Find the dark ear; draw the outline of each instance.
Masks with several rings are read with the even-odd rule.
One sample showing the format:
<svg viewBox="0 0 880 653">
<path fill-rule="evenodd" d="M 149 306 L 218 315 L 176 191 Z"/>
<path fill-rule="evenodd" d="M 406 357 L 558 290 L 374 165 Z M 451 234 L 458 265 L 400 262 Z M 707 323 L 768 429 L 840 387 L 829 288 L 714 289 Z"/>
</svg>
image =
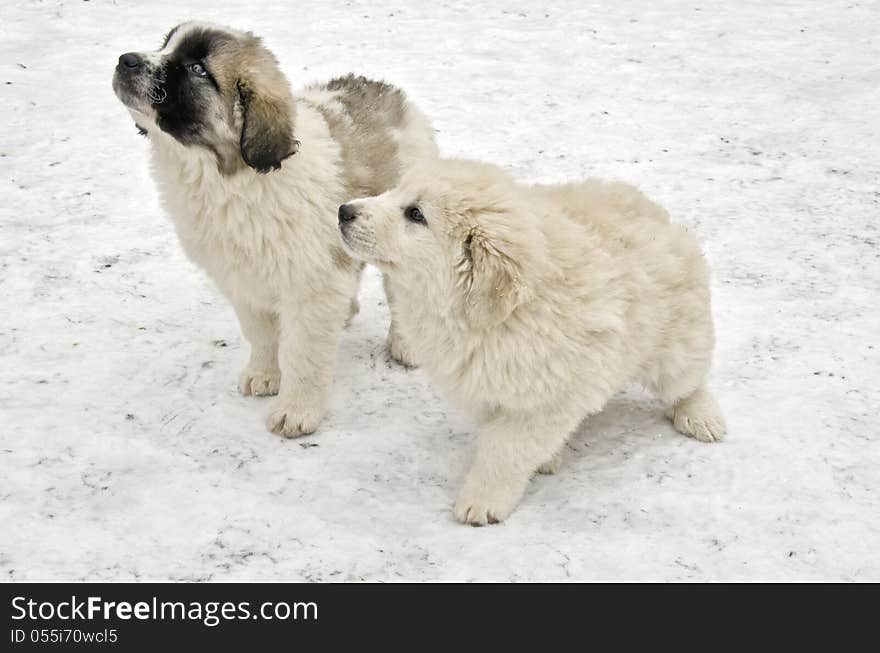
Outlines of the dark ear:
<svg viewBox="0 0 880 653">
<path fill-rule="evenodd" d="M 298 151 L 300 143 L 293 138 L 293 107 L 289 97 L 275 96 L 258 90 L 246 80 L 242 79 L 237 84 L 242 113 L 242 129 L 240 139 L 240 149 L 241 155 L 246 164 L 262 174 L 281 168 L 282 161 Z"/>
<path fill-rule="evenodd" d="M 494 238 L 479 227 L 474 227 L 467 235 L 463 244 L 463 257 L 459 270 L 465 293 L 464 313 L 473 327 L 487 328 L 502 323 L 529 295 L 528 287 L 524 284 L 522 262 L 517 260 L 517 249 L 512 241 L 501 237 Z"/>
</svg>

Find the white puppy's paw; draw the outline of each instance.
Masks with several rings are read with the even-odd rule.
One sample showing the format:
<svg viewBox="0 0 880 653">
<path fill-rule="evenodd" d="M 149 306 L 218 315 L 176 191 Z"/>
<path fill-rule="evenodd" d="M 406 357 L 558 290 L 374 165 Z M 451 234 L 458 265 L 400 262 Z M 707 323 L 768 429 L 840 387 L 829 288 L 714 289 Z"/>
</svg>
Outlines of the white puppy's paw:
<svg viewBox="0 0 880 653">
<path fill-rule="evenodd" d="M 717 442 L 721 441 L 726 433 L 726 429 L 723 420 L 719 420 L 711 416 L 693 416 L 685 414 L 680 414 L 677 410 L 672 422 L 677 430 L 686 435 L 691 436 L 700 441 L 705 442 Z"/>
<path fill-rule="evenodd" d="M 314 407 L 302 406 L 288 400 L 277 399 L 273 405 L 266 422 L 267 430 L 287 438 L 293 438 L 311 434 L 316 430 L 322 416 L 322 411 Z"/>
<path fill-rule="evenodd" d="M 725 421 L 719 407 L 707 389 L 700 388 L 691 395 L 681 400 L 666 411 L 666 416 L 672 421 L 675 428 L 682 433 L 704 442 L 716 442 L 721 441 L 726 433 Z"/>
<path fill-rule="evenodd" d="M 551 459 L 537 468 L 536 472 L 540 474 L 549 475 L 556 474 L 560 469 L 562 462 L 562 457 L 561 453 L 556 453 Z"/>
<path fill-rule="evenodd" d="M 460 493 L 453 509 L 453 514 L 458 521 L 473 526 L 482 526 L 488 524 L 496 524 L 506 519 L 513 511 L 519 502 L 522 492 L 509 490 L 502 488 L 488 488 L 482 491 L 473 491 L 466 487 Z"/>
<path fill-rule="evenodd" d="M 241 374 L 239 378 L 239 389 L 242 394 L 246 396 L 268 396 L 277 395 L 279 391 L 281 378 L 280 372 L 256 370 L 247 367 Z"/>
<path fill-rule="evenodd" d="M 399 335 L 397 335 L 395 330 L 390 330 L 388 334 L 387 344 L 390 355 L 393 360 L 407 368 L 416 368 L 417 364 L 410 350 Z"/>
</svg>

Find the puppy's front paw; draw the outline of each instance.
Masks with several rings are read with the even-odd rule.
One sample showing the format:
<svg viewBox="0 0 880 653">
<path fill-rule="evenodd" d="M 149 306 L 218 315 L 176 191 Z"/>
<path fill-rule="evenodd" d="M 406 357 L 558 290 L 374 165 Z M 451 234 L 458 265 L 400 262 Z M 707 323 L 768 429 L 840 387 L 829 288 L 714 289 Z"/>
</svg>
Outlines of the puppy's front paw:
<svg viewBox="0 0 880 653">
<path fill-rule="evenodd" d="M 280 372 L 274 371 L 270 371 L 254 370 L 250 368 L 246 368 L 241 374 L 239 378 L 239 389 L 242 394 L 246 396 L 268 396 L 277 395 L 279 391 L 281 377 Z"/>
<path fill-rule="evenodd" d="M 391 330 L 388 335 L 387 344 L 390 355 L 393 360 L 407 368 L 416 368 L 417 364 L 410 350 L 406 345 L 401 337 L 397 335 L 395 330 Z"/>
<path fill-rule="evenodd" d="M 474 526 L 480 526 L 499 523 L 510 515 L 520 500 L 522 492 L 518 490 L 510 490 L 502 488 L 488 488 L 481 491 L 475 491 L 466 487 L 461 491 L 453 509 L 454 516 L 460 522 Z"/>
<path fill-rule="evenodd" d="M 317 428 L 321 418 L 321 413 L 319 409 L 302 406 L 286 401 L 276 400 L 266 422 L 267 429 L 272 432 L 288 438 L 294 438 L 313 433 Z"/>
<path fill-rule="evenodd" d="M 551 459 L 537 468 L 536 471 L 538 474 L 549 475 L 555 475 L 559 470 L 562 463 L 562 453 L 557 452 Z"/>
</svg>

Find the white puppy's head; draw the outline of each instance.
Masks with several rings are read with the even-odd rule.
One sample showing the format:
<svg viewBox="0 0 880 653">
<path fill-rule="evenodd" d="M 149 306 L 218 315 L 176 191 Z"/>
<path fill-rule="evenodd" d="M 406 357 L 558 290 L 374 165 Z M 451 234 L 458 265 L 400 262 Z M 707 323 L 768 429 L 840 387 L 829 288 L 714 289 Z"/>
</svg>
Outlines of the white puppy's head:
<svg viewBox="0 0 880 653">
<path fill-rule="evenodd" d="M 473 327 L 488 327 L 500 323 L 532 295 L 532 286 L 537 280 L 537 268 L 546 262 L 546 241 L 529 206 L 528 193 L 497 167 L 464 160 L 427 161 L 406 173 L 397 187 L 379 196 L 351 201 L 339 208 L 339 228 L 344 247 L 354 257 L 374 264 L 393 275 L 398 284 L 405 284 L 431 302 L 439 302 L 451 310 L 462 312 Z"/>
</svg>

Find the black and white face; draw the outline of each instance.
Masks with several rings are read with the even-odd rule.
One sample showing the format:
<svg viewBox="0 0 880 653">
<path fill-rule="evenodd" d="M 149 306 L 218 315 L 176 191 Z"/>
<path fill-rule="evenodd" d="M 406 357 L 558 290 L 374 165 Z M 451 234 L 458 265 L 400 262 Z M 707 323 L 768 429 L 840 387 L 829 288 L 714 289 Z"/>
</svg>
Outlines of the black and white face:
<svg viewBox="0 0 880 653">
<path fill-rule="evenodd" d="M 283 159 L 295 152 L 298 144 L 293 137 L 293 106 L 287 82 L 270 52 L 251 34 L 207 24 L 185 23 L 170 30 L 159 51 L 126 53 L 120 56 L 114 73 L 113 88 L 118 98 L 129 110 L 138 126 L 148 132 L 159 130 L 185 146 L 202 147 L 215 153 L 221 172 L 232 174 L 247 165 L 261 172 L 277 169 Z"/>
<path fill-rule="evenodd" d="M 113 88 L 119 98 L 136 116 L 166 132 L 184 144 L 196 143 L 201 138 L 218 107 L 213 105 L 223 104 L 222 93 L 217 80 L 207 67 L 208 56 L 225 43 L 234 42 L 235 34 L 213 28 L 183 25 L 174 28 L 165 38 L 161 48 L 153 52 L 129 52 L 120 56 L 113 79 Z"/>
</svg>

